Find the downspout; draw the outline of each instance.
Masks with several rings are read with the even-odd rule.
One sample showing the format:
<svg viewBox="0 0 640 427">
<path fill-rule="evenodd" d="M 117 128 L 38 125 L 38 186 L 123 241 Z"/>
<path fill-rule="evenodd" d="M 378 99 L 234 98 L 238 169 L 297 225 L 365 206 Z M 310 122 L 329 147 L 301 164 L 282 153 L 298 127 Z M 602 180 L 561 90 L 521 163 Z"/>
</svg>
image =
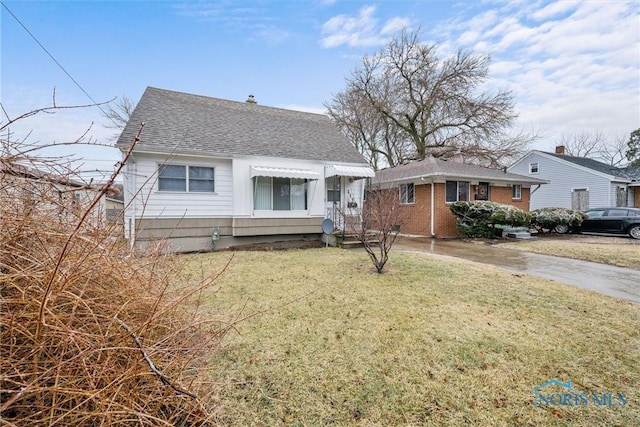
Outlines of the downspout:
<svg viewBox="0 0 640 427">
<path fill-rule="evenodd" d="M 431 196 L 430 205 L 431 203 L 430 209 L 431 213 L 430 218 L 430 228 L 431 238 L 435 237 L 435 189 L 434 180 L 432 176 L 431 179 Z"/>
<path fill-rule="evenodd" d="M 252 177 L 254 178 L 251 178 L 253 186 L 253 199 L 251 202 L 251 216 L 254 217 L 255 215 L 255 202 L 257 195 L 257 177 Z"/>
<path fill-rule="evenodd" d="M 537 191 L 541 186 L 541 184 L 538 184 L 534 190 L 532 192 L 530 189 L 530 195 L 531 195 Z"/>
<path fill-rule="evenodd" d="M 131 210 L 131 215 L 129 218 L 130 223 L 129 226 L 129 242 L 131 250 L 135 247 L 136 233 L 136 213 L 137 199 L 138 191 L 136 191 L 137 183 L 137 163 L 134 157 L 131 156 L 129 165 L 132 172 L 130 173 L 131 183 L 129 191 L 132 196 L 130 201 L 129 206 Z M 127 208 L 125 205 L 125 209 Z"/>
<path fill-rule="evenodd" d="M 364 201 L 365 192 L 367 187 L 367 177 L 363 177 L 359 179 L 361 179 L 360 192 L 359 200 L 358 201 L 359 205 L 358 211 L 359 219 L 359 223 L 362 224 L 363 223 Z"/>
</svg>

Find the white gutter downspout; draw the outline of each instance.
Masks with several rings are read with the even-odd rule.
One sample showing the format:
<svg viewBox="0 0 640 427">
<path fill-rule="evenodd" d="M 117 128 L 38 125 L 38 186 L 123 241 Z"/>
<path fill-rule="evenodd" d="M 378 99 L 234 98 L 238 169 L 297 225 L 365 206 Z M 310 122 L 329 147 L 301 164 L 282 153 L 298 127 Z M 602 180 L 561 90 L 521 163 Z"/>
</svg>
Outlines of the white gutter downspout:
<svg viewBox="0 0 640 427">
<path fill-rule="evenodd" d="M 432 176 L 431 179 L 431 198 L 430 202 L 431 206 L 430 205 L 431 210 L 430 221 L 430 228 L 431 238 L 435 237 L 435 191 L 434 180 Z"/>
<path fill-rule="evenodd" d="M 136 210 L 138 191 L 136 190 L 137 170 L 137 164 L 135 158 L 131 155 L 129 165 L 132 172 L 130 176 L 132 183 L 129 189 L 131 195 L 132 195 L 131 199 L 129 203 L 131 210 L 130 222 L 129 227 L 129 242 L 131 250 L 135 247 L 136 231 Z"/>
</svg>

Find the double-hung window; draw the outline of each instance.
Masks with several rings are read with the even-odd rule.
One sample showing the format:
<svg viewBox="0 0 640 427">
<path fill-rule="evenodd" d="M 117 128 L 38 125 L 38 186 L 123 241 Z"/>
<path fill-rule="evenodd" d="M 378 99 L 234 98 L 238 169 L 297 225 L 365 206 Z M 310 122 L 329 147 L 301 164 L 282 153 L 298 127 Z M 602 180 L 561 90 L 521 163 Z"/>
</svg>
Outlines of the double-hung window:
<svg viewBox="0 0 640 427">
<path fill-rule="evenodd" d="M 521 198 L 521 191 L 522 187 L 521 184 L 514 184 L 512 188 L 512 199 L 516 200 L 520 200 Z"/>
<path fill-rule="evenodd" d="M 158 180 L 158 191 L 165 191 L 190 192 L 215 192 L 215 175 L 213 167 L 188 166 L 182 165 L 163 164 L 159 165 Z"/>
<path fill-rule="evenodd" d="M 532 162 L 534 163 L 529 163 L 529 174 L 535 174 L 539 173 L 539 166 L 538 162 Z"/>
<path fill-rule="evenodd" d="M 327 190 L 327 202 L 340 202 L 341 198 L 341 182 L 340 176 L 336 176 L 330 177 L 326 179 L 325 183 Z"/>
<path fill-rule="evenodd" d="M 446 203 L 452 203 L 458 201 L 469 201 L 470 185 L 469 181 L 446 181 Z"/>
<path fill-rule="evenodd" d="M 255 210 L 307 210 L 307 180 L 298 178 L 267 177 L 259 176 L 254 177 L 254 206 Z"/>
<path fill-rule="evenodd" d="M 401 204 L 413 204 L 415 201 L 415 188 L 413 182 L 408 184 L 401 184 L 399 188 L 399 195 Z"/>
</svg>

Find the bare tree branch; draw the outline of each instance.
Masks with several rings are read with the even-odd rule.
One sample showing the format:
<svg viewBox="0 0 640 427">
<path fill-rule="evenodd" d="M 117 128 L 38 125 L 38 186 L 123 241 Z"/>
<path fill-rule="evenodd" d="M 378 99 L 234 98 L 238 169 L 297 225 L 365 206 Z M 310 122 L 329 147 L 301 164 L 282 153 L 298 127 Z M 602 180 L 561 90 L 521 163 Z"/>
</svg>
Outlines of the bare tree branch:
<svg viewBox="0 0 640 427">
<path fill-rule="evenodd" d="M 449 57 L 439 57 L 436 45 L 420 42 L 420 32 L 403 31 L 377 54 L 363 58 L 361 67 L 353 72 L 343 93 L 338 94 L 328 107 L 330 114 L 347 135 L 353 137 L 355 133 L 367 136 L 354 143 L 376 168 L 381 158 L 386 158 L 388 167 L 412 159 L 421 159 L 429 155 L 437 156 L 449 153 L 449 148 L 459 151 L 469 151 L 469 157 L 482 153 L 486 158 L 490 151 L 499 151 L 503 146 L 507 156 L 499 154 L 488 163 L 494 163 L 503 157 L 512 157 L 524 153 L 535 136 L 508 134 L 515 118 L 513 95 L 509 91 L 501 90 L 481 92 L 481 88 L 487 83 L 490 57 L 462 50 Z M 386 146 L 382 135 L 391 136 Z M 365 114 L 368 120 L 362 120 L 358 113 Z"/>
<path fill-rule="evenodd" d="M 135 107 L 134 103 L 125 95 L 113 102 L 115 103 L 114 107 L 110 104 L 102 116 L 106 118 L 111 122 L 105 127 L 121 130 L 125 127 L 131 116 Z"/>
<path fill-rule="evenodd" d="M 154 374 L 159 377 L 163 384 L 168 385 L 177 392 L 188 396 L 195 399 L 198 397 L 196 395 L 178 386 L 171 381 L 167 376 L 157 369 L 155 365 L 144 348 L 139 338 L 129 326 L 118 318 L 117 315 L 113 318 L 132 338 L 139 349 L 146 363 Z"/>
<path fill-rule="evenodd" d="M 382 273 L 389 258 L 389 253 L 405 222 L 405 215 L 400 205 L 399 192 L 398 187 L 384 188 L 376 184 L 367 188 L 367 197 L 361 213 L 350 208 L 341 211 L 347 231 L 354 236 L 363 246 L 378 273 Z"/>
</svg>

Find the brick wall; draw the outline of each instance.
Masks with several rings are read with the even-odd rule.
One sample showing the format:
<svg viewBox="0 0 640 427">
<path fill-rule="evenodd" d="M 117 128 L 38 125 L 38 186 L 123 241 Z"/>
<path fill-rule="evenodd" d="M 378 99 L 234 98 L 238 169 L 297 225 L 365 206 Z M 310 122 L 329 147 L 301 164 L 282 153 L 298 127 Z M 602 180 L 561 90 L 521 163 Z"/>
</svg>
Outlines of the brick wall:
<svg viewBox="0 0 640 427">
<path fill-rule="evenodd" d="M 415 185 L 415 204 L 402 205 L 404 222 L 401 233 L 430 236 L 431 206 L 431 184 Z M 435 237 L 459 237 L 460 233 L 456 230 L 456 220 L 445 200 L 445 194 L 446 184 L 436 182 L 434 206 L 436 222 L 434 227 Z M 489 193 L 489 200 L 499 203 L 512 205 L 525 211 L 529 211 L 530 193 L 530 188 L 522 188 L 520 200 L 512 200 L 512 187 L 497 187 L 491 186 Z M 476 194 L 476 186 L 471 186 L 471 195 Z"/>
<path fill-rule="evenodd" d="M 423 235 L 430 236 L 431 208 L 430 210 L 431 198 L 431 187 L 429 183 L 428 185 L 417 185 L 414 187 L 415 203 L 411 204 L 400 205 L 401 213 L 403 221 L 402 234 L 408 234 Z"/>
</svg>

